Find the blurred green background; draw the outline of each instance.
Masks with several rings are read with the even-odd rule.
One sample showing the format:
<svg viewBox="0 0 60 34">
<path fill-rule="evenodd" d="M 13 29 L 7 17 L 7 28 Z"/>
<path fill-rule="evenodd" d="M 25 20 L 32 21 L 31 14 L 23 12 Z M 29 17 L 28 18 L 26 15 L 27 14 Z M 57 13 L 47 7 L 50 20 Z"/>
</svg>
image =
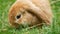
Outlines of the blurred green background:
<svg viewBox="0 0 60 34">
<path fill-rule="evenodd" d="M 8 18 L 8 11 L 11 6 L 16 0 L 0 0 L 0 34 L 60 34 L 60 0 L 50 0 L 51 5 L 52 9 L 54 15 L 53 22 L 51 25 L 51 26 L 48 27 L 44 26 L 41 28 L 43 29 L 33 28 L 29 30 L 25 29 L 23 29 L 17 30 L 13 28 L 11 28 L 9 27 Z"/>
</svg>

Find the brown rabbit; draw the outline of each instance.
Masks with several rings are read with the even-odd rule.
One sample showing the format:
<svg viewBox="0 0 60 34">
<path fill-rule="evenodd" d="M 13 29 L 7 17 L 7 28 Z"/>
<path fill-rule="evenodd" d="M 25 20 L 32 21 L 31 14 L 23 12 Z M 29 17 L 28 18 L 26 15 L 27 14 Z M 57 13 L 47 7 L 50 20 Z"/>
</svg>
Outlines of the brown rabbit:
<svg viewBox="0 0 60 34">
<path fill-rule="evenodd" d="M 20 27 L 18 26 L 21 25 L 30 25 L 31 26 L 43 23 L 43 22 L 49 25 L 52 21 L 53 15 L 51 11 L 50 5 L 48 0 L 17 0 L 11 7 L 9 11 L 9 22 L 11 25 L 12 26 L 16 28 Z"/>
</svg>

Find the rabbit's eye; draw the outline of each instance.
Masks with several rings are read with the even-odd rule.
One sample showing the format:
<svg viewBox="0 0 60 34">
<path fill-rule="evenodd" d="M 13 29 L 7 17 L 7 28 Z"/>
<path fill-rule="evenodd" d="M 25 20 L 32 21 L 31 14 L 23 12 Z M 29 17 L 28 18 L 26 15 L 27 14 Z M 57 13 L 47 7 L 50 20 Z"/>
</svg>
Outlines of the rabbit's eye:
<svg viewBox="0 0 60 34">
<path fill-rule="evenodd" d="M 16 17 L 18 20 L 21 16 L 22 15 L 17 15 Z"/>
</svg>

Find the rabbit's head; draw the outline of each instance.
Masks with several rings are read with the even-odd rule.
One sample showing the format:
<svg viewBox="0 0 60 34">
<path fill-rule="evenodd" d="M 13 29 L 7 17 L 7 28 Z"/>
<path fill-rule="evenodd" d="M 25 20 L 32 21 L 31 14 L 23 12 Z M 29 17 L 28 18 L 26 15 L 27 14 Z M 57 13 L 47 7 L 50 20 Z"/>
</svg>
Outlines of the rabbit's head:
<svg viewBox="0 0 60 34">
<path fill-rule="evenodd" d="M 27 12 L 29 11 L 23 8 L 24 5 L 22 5 L 18 3 L 14 5 L 13 5 L 9 11 L 9 21 L 12 26 L 17 28 L 18 27 L 20 26 L 18 25 L 24 25 L 22 26 L 28 25 L 32 26 L 33 25 L 41 23 L 40 22 L 35 15 L 29 12 Z M 42 23 L 42 20 L 41 21 Z"/>
</svg>

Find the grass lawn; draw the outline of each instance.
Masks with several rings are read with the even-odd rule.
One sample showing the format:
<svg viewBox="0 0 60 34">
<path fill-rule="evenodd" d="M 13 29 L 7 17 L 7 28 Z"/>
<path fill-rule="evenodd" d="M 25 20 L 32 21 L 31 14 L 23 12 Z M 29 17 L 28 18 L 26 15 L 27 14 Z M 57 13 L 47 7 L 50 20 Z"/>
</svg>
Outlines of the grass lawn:
<svg viewBox="0 0 60 34">
<path fill-rule="evenodd" d="M 60 34 L 60 1 L 58 0 L 51 0 L 51 5 L 54 16 L 53 23 L 52 22 L 51 26 L 45 27 L 47 26 L 43 26 L 42 29 L 34 28 L 28 30 L 26 29 L 21 29 L 17 30 L 13 28 L 9 27 L 8 18 L 8 11 L 11 6 L 15 1 L 16 0 L 0 0 L 0 34 Z"/>
</svg>

